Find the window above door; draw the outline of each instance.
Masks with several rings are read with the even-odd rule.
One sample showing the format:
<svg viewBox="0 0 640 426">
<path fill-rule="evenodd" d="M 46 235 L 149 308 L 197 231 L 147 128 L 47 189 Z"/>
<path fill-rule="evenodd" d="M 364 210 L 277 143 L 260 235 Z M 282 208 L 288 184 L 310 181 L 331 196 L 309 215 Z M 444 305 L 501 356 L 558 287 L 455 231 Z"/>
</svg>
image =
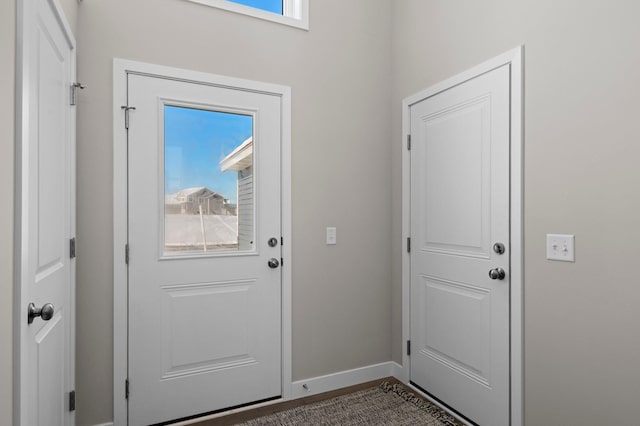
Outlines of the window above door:
<svg viewBox="0 0 640 426">
<path fill-rule="evenodd" d="M 186 0 L 193 2 L 246 15 L 265 20 L 306 30 L 309 30 L 309 0 Z"/>
</svg>

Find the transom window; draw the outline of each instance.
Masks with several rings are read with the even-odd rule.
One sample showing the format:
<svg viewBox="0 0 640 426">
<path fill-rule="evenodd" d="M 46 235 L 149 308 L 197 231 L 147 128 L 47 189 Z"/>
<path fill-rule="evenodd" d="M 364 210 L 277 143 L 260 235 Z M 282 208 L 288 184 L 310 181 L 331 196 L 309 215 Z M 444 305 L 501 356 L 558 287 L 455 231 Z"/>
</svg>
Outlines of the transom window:
<svg viewBox="0 0 640 426">
<path fill-rule="evenodd" d="M 242 4 L 251 7 L 278 14 L 283 16 L 283 0 L 228 0 L 235 3 Z"/>
<path fill-rule="evenodd" d="M 266 20 L 307 30 L 309 29 L 308 6 L 309 0 L 186 0 L 193 2 L 250 16 Z"/>
</svg>

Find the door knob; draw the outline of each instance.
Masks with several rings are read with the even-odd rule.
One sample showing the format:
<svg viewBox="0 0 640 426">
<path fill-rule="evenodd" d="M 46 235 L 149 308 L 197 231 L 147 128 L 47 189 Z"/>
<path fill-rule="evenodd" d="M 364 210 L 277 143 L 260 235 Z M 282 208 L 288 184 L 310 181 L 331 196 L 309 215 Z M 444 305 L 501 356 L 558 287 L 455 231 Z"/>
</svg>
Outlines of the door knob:
<svg viewBox="0 0 640 426">
<path fill-rule="evenodd" d="M 47 303 L 42 306 L 42 308 L 37 308 L 33 302 L 28 305 L 28 324 L 31 324 L 36 317 L 41 317 L 45 321 L 49 321 L 53 317 L 54 313 L 54 307 L 51 303 Z"/>
<path fill-rule="evenodd" d="M 494 268 L 489 271 L 489 277 L 494 280 L 502 280 L 505 278 L 506 274 L 503 268 Z"/>
<path fill-rule="evenodd" d="M 273 269 L 277 268 L 280 264 L 278 260 L 276 258 L 272 258 L 268 260 L 268 266 Z"/>
</svg>

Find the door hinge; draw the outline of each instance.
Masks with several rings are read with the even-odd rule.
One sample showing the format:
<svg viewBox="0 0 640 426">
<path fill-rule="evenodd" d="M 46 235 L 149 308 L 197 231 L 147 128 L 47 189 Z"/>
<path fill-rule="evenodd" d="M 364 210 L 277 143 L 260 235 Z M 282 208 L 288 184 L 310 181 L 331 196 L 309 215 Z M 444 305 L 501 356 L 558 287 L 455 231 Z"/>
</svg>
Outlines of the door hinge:
<svg viewBox="0 0 640 426">
<path fill-rule="evenodd" d="M 409 339 L 406 344 L 407 356 L 410 356 L 411 354 L 411 342 Z"/>
<path fill-rule="evenodd" d="M 76 258 L 76 241 L 75 237 L 70 239 L 70 250 L 69 248 L 70 253 L 69 254 L 71 259 Z"/>
<path fill-rule="evenodd" d="M 284 240 L 282 236 L 281 238 L 281 246 L 285 245 L 284 244 Z"/>
<path fill-rule="evenodd" d="M 407 239 L 407 252 L 410 253 L 411 251 L 411 239 L 409 236 Z"/>
<path fill-rule="evenodd" d="M 70 87 L 70 105 L 74 106 L 77 105 L 77 93 L 78 89 L 82 89 L 81 90 L 86 88 L 86 86 L 80 83 L 76 82 L 74 82 Z"/>
<path fill-rule="evenodd" d="M 76 407 L 76 394 L 75 390 L 74 390 L 69 393 L 68 408 L 68 409 L 70 412 L 75 411 Z"/>
<path fill-rule="evenodd" d="M 124 110 L 125 114 L 125 129 L 129 130 L 130 116 L 130 110 L 134 110 L 136 109 L 135 107 L 127 106 L 121 106 L 121 109 Z"/>
<path fill-rule="evenodd" d="M 408 134 L 407 137 L 407 149 L 410 150 L 411 150 L 411 134 Z"/>
<path fill-rule="evenodd" d="M 129 379 L 126 379 L 125 382 L 125 399 L 129 399 L 130 390 Z"/>
<path fill-rule="evenodd" d="M 129 262 L 129 244 L 125 244 L 125 262 L 128 266 Z"/>
</svg>

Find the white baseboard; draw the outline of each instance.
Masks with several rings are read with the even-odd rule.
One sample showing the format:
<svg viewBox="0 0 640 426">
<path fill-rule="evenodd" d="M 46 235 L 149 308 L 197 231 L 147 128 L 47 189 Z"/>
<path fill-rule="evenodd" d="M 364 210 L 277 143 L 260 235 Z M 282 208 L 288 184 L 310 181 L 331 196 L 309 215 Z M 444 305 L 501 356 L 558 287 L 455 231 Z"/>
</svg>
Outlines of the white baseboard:
<svg viewBox="0 0 640 426">
<path fill-rule="evenodd" d="M 107 423 L 105 423 L 94 425 L 95 426 L 113 426 L 115 425 L 111 422 Z"/>
<path fill-rule="evenodd" d="M 375 380 L 391 376 L 395 376 L 394 372 L 403 368 L 396 363 L 391 361 L 359 368 L 293 382 L 291 385 L 291 399 L 294 399 L 326 392 Z"/>
<path fill-rule="evenodd" d="M 401 382 L 405 384 L 409 382 L 409 375 L 408 368 L 403 368 L 405 367 L 395 362 L 391 362 L 391 375 Z"/>
</svg>

